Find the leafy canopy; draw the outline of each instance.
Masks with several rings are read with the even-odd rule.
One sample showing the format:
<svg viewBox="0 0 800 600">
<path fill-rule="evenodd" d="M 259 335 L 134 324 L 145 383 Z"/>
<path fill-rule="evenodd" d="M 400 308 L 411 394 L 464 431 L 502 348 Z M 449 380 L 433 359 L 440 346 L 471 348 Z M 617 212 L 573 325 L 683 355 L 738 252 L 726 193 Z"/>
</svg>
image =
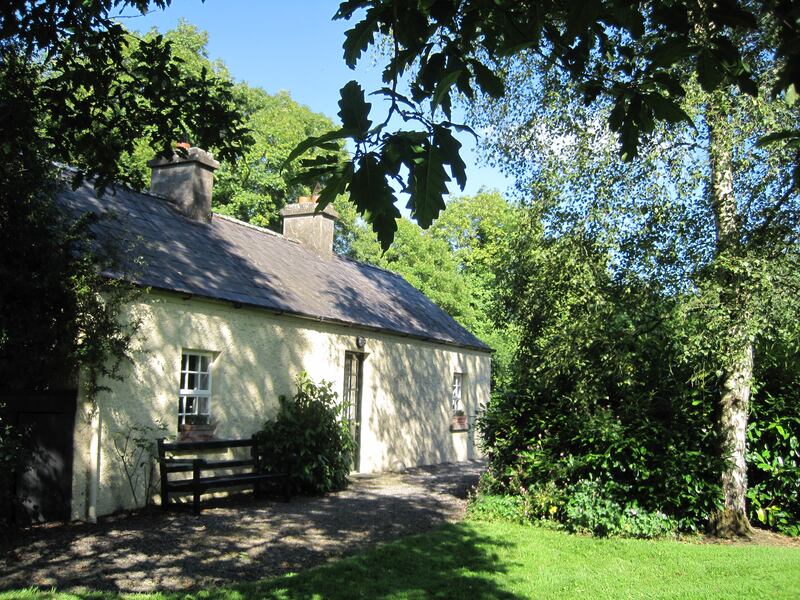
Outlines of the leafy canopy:
<svg viewBox="0 0 800 600">
<path fill-rule="evenodd" d="M 159 35 L 139 38 L 129 33 L 113 16 L 113 11 L 129 8 L 145 13 L 150 3 L 139 0 L 100 0 L 95 2 L 12 0 L 4 4 L 0 42 L 0 52 L 4 69 L 13 54 L 38 67 L 39 75 L 32 83 L 39 105 L 40 118 L 36 142 L 55 160 L 78 167 L 78 177 L 95 177 L 100 188 L 127 175 L 120 163 L 122 157 L 134 151 L 137 140 L 146 137 L 151 146 L 165 154 L 172 154 L 175 143 L 189 137 L 192 143 L 214 151 L 218 157 L 225 159 L 237 157 L 250 140 L 234 101 L 231 84 L 205 68 L 192 72 L 184 69 L 170 42 Z M 153 5 L 162 9 L 170 4 L 170 0 L 157 0 Z"/>
<path fill-rule="evenodd" d="M 426 228 L 444 207 L 442 199 L 452 179 L 463 189 L 466 177 L 458 143 L 451 131 L 462 127 L 451 121 L 453 97 L 474 98 L 478 91 L 496 98 L 506 95 L 508 88 L 491 66 L 492 60 L 530 51 L 563 70 L 578 85 L 586 104 L 604 98 L 614 105 L 606 120 L 619 141 L 621 154 L 627 161 L 638 155 L 640 139 L 651 133 L 659 120 L 674 123 L 692 121 L 680 104 L 691 72 L 706 92 L 733 85 L 746 94 L 757 95 L 758 66 L 748 62 L 740 50 L 740 38 L 756 37 L 771 59 L 765 68 L 776 73 L 772 94 L 783 94 L 787 103 L 794 103 L 800 84 L 800 4 L 795 0 L 749 4 L 735 0 L 713 2 L 613 0 L 565 3 L 557 2 L 454 0 L 403 2 L 396 0 L 349 0 L 342 3 L 334 18 L 355 20 L 343 44 L 345 61 L 353 68 L 379 36 L 389 37 L 392 48 L 383 72 L 384 87 L 374 92 L 391 104 L 385 119 L 373 120 L 362 89 L 352 80 L 341 89 L 341 129 L 301 144 L 289 158 L 296 158 L 309 148 L 330 143 L 334 139 L 352 138 L 357 151 L 348 167 L 319 160 L 302 162 L 310 177 L 329 176 L 329 186 L 339 192 L 349 190 L 360 211 L 374 227 L 385 250 L 395 234 L 391 215 L 396 197 L 384 181 L 395 180 L 410 197 L 408 210 Z M 800 129 L 774 131 L 761 142 L 780 141 L 800 150 Z M 397 91 L 404 76 L 409 78 L 407 95 Z M 403 128 L 389 130 L 393 117 L 402 120 Z"/>
</svg>

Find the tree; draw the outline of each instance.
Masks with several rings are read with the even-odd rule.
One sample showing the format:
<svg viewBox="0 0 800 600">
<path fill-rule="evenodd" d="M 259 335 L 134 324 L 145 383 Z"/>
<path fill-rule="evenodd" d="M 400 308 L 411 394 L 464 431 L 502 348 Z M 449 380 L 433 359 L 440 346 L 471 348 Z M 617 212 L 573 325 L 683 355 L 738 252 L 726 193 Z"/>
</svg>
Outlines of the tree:
<svg viewBox="0 0 800 600">
<path fill-rule="evenodd" d="M 472 323 L 462 323 L 494 350 L 492 365 L 492 376 L 495 389 L 506 389 L 511 383 L 510 367 L 518 346 L 519 332 L 504 310 L 509 290 L 504 283 L 509 271 L 514 269 L 517 258 L 514 245 L 523 221 L 523 210 L 496 192 L 482 191 L 475 195 L 452 198 L 447 205 L 447 209 L 429 229 L 431 235 L 446 242 L 458 266 L 458 271 L 467 283 L 470 301 L 474 307 L 476 317 Z"/>
<path fill-rule="evenodd" d="M 713 385 L 692 378 L 691 365 L 680 359 L 685 350 L 680 330 L 685 327 L 679 297 L 665 296 L 655 283 L 617 275 L 604 235 L 588 221 L 575 223 L 570 230 L 554 235 L 540 203 L 529 210 L 512 242 L 516 259 L 503 276 L 505 311 L 519 329 L 519 349 L 513 362 L 510 386 L 494 395 L 479 425 L 489 460 L 488 490 L 522 496 L 534 512 L 528 517 L 560 519 L 569 524 L 566 505 L 586 485 L 597 485 L 596 499 L 656 515 L 663 512 L 682 529 L 696 530 L 715 507 L 720 493 L 717 437 L 713 422 Z M 622 509 L 608 519 L 626 516 Z"/>
<path fill-rule="evenodd" d="M 303 195 L 309 195 L 312 187 L 295 183 L 296 166 L 286 164 L 286 159 L 293 148 L 309 136 L 317 136 L 336 128 L 331 120 L 294 101 L 287 91 L 272 95 L 245 82 L 235 82 L 224 63 L 219 60 L 211 60 L 207 50 L 208 34 L 182 19 L 176 28 L 163 34 L 163 40 L 171 45 L 183 77 L 196 77 L 205 70 L 230 87 L 232 100 L 242 117 L 242 123 L 248 131 L 249 140 L 241 155 L 234 160 L 224 157 L 220 158 L 221 167 L 216 173 L 213 200 L 214 210 L 260 226 L 275 227 L 280 225 L 279 211 L 286 204 Z M 133 153 L 124 155 L 126 179 L 139 189 L 147 189 L 149 182 L 149 170 L 145 163 L 160 150 L 145 136 L 136 141 Z M 155 29 L 143 36 L 149 41 L 162 37 Z M 339 144 L 339 152 L 342 162 L 347 156 L 343 144 Z"/>
<path fill-rule="evenodd" d="M 292 159 L 314 146 L 321 147 L 335 139 L 351 138 L 357 151 L 348 167 L 319 159 L 304 163 L 311 179 L 325 174 L 330 181 L 322 196 L 323 204 L 347 190 L 378 235 L 384 249 L 392 242 L 396 196 L 385 180 L 396 179 L 410 195 L 408 208 L 423 228 L 427 228 L 444 207 L 443 196 L 452 177 L 463 190 L 467 174 L 459 154 L 460 144 L 452 135 L 451 106 L 455 92 L 471 100 L 477 88 L 495 98 L 505 95 L 504 82 L 491 68 L 492 59 L 533 51 L 577 83 L 587 104 L 601 99 L 614 104 L 607 121 L 619 139 L 621 155 L 629 161 L 637 155 L 640 137 L 653 131 L 656 123 L 691 121 L 679 104 L 686 91 L 687 74 L 694 72 L 706 92 L 733 86 L 751 95 L 757 94 L 756 80 L 765 73 L 746 60 L 737 44 L 743 36 L 753 36 L 769 59 L 764 68 L 775 75 L 774 93 L 784 94 L 787 102 L 793 103 L 800 88 L 800 52 L 795 42 L 800 33 L 800 5 L 794 0 L 784 0 L 757 4 L 726 0 L 716 2 L 600 0 L 578 3 L 463 0 L 412 3 L 380 0 L 348 0 L 341 4 L 335 18 L 356 19 L 344 42 L 344 59 L 352 68 L 378 36 L 387 36 L 392 49 L 382 76 L 386 87 L 376 91 L 390 102 L 389 115 L 373 122 L 362 88 L 353 80 L 341 88 L 341 129 L 300 144 Z M 800 131 L 780 129 L 766 139 L 781 140 L 800 152 Z M 401 79 L 410 71 L 409 93 L 400 93 Z M 389 132 L 393 116 L 403 121 L 404 128 Z M 795 173 L 800 177 L 800 154 L 795 154 Z"/>
<path fill-rule="evenodd" d="M 148 2 L 74 2 L 67 0 L 45 2 L 17 0 L 3 4 L 0 36 L 0 250 L 4 284 L 0 293 L 0 365 L 7 387 L 44 389 L 74 384 L 73 377 L 80 366 L 90 394 L 97 391 L 99 375 L 113 375 L 115 363 L 124 355 L 132 324 L 119 321 L 120 308 L 130 290 L 101 276 L 113 254 L 92 244 L 87 221 L 72 222 L 59 212 L 52 199 L 67 179 L 75 183 L 90 177 L 100 190 L 119 180 L 128 181 L 123 159 L 144 135 L 152 146 L 171 155 L 175 143 L 190 132 L 195 142 L 215 149 L 223 158 L 234 158 L 248 140 L 229 85 L 204 70 L 194 74 L 183 73 L 169 43 L 159 36 L 146 41 L 132 36 L 111 17 L 111 10 L 128 5 L 145 12 Z M 57 166 L 66 163 L 76 168 L 66 171 Z M 170 2 L 160 0 L 154 4 L 161 9 Z"/>
<path fill-rule="evenodd" d="M 684 332 L 698 378 L 703 379 L 709 371 L 718 377 L 720 414 L 718 421 L 725 467 L 721 470 L 724 509 L 715 520 L 719 532 L 745 532 L 746 448 L 747 417 L 753 370 L 753 343 L 757 337 L 769 336 L 777 321 L 787 319 L 786 313 L 776 312 L 774 297 L 796 287 L 796 245 L 800 224 L 795 217 L 800 199 L 791 185 L 790 159 L 779 150 L 759 148 L 757 142 L 771 126 L 798 126 L 798 113 L 779 102 L 760 100 L 721 87 L 710 93 L 688 81 L 681 109 L 694 120 L 691 125 L 656 128 L 648 141 L 641 144 L 638 162 L 626 164 L 614 157 L 617 145 L 604 125 L 617 108 L 610 101 L 586 108 L 571 83 L 534 56 L 507 64 L 508 79 L 517 91 L 515 97 L 487 104 L 473 111 L 480 124 L 498 133 L 489 142 L 493 156 L 527 184 L 547 208 L 547 219 L 554 232 L 588 225 L 615 256 L 614 273 L 636 287 L 642 278 L 656 284 L 663 294 L 680 297 L 688 316 Z"/>
</svg>

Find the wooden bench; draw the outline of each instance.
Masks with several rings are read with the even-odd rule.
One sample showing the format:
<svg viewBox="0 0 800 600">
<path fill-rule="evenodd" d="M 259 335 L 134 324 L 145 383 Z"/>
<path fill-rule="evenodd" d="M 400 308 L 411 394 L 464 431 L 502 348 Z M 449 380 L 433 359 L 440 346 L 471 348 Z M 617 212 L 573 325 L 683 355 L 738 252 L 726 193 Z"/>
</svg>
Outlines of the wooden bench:
<svg viewBox="0 0 800 600">
<path fill-rule="evenodd" d="M 213 490 L 231 487 L 252 485 L 255 496 L 260 496 L 266 483 L 280 484 L 286 502 L 290 500 L 289 481 L 287 472 L 269 473 L 262 472 L 262 463 L 257 444 L 254 438 L 246 439 L 216 440 L 168 443 L 162 438 L 157 440 L 158 456 L 161 479 L 161 507 L 166 510 L 169 506 L 169 494 L 193 494 L 193 512 L 200 515 L 200 499 L 202 494 Z M 196 455 L 207 453 L 225 454 L 229 449 L 250 447 L 250 458 L 241 458 L 217 460 L 207 460 Z M 174 473 L 191 473 L 191 478 L 169 478 Z"/>
</svg>

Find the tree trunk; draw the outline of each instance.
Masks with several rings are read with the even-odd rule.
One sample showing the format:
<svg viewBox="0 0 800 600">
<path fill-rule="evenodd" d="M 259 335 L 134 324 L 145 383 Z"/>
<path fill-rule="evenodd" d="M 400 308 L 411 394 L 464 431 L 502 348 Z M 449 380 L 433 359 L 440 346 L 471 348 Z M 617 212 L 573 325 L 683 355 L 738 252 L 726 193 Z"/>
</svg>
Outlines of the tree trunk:
<svg viewBox="0 0 800 600">
<path fill-rule="evenodd" d="M 724 287 L 721 292 L 722 308 L 729 320 L 726 344 L 728 355 L 723 372 L 719 424 L 723 465 L 721 480 L 723 496 L 723 509 L 712 516 L 709 525 L 710 533 L 725 537 L 747 535 L 751 531 L 746 512 L 747 475 L 746 454 L 746 436 L 753 367 L 753 345 L 747 330 L 747 289 L 737 272 L 728 269 L 729 264 L 736 261 L 741 242 L 740 220 L 733 185 L 733 138 L 726 108 L 725 91 L 718 91 L 709 96 L 706 117 L 709 133 L 711 180 L 711 196 L 716 228 L 716 253 L 723 279 L 719 283 Z"/>
<path fill-rule="evenodd" d="M 720 402 L 720 431 L 724 464 L 721 478 L 723 497 L 723 509 L 712 516 L 710 523 L 710 532 L 721 537 L 741 536 L 750 534 L 750 528 L 746 513 L 747 472 L 746 457 L 746 436 L 753 364 L 753 345 L 748 343 L 743 356 L 738 357 L 734 364 L 725 374 Z"/>
</svg>

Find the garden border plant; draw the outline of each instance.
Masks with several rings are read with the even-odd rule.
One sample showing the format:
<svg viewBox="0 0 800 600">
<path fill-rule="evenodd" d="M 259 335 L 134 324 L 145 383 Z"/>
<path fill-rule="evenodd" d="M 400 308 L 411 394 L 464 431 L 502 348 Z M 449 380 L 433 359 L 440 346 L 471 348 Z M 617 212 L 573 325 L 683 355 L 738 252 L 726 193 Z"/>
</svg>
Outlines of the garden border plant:
<svg viewBox="0 0 800 600">
<path fill-rule="evenodd" d="M 353 459 L 354 444 L 348 422 L 345 418 L 347 407 L 345 403 L 340 402 L 331 382 L 323 380 L 316 384 L 306 372 L 302 371 L 295 378 L 297 390 L 293 398 L 279 397 L 279 408 L 275 418 L 266 421 L 261 431 L 256 434 L 262 454 L 263 464 L 267 467 L 288 472 L 291 486 L 296 493 L 320 494 L 343 489 L 347 486 Z"/>
</svg>

